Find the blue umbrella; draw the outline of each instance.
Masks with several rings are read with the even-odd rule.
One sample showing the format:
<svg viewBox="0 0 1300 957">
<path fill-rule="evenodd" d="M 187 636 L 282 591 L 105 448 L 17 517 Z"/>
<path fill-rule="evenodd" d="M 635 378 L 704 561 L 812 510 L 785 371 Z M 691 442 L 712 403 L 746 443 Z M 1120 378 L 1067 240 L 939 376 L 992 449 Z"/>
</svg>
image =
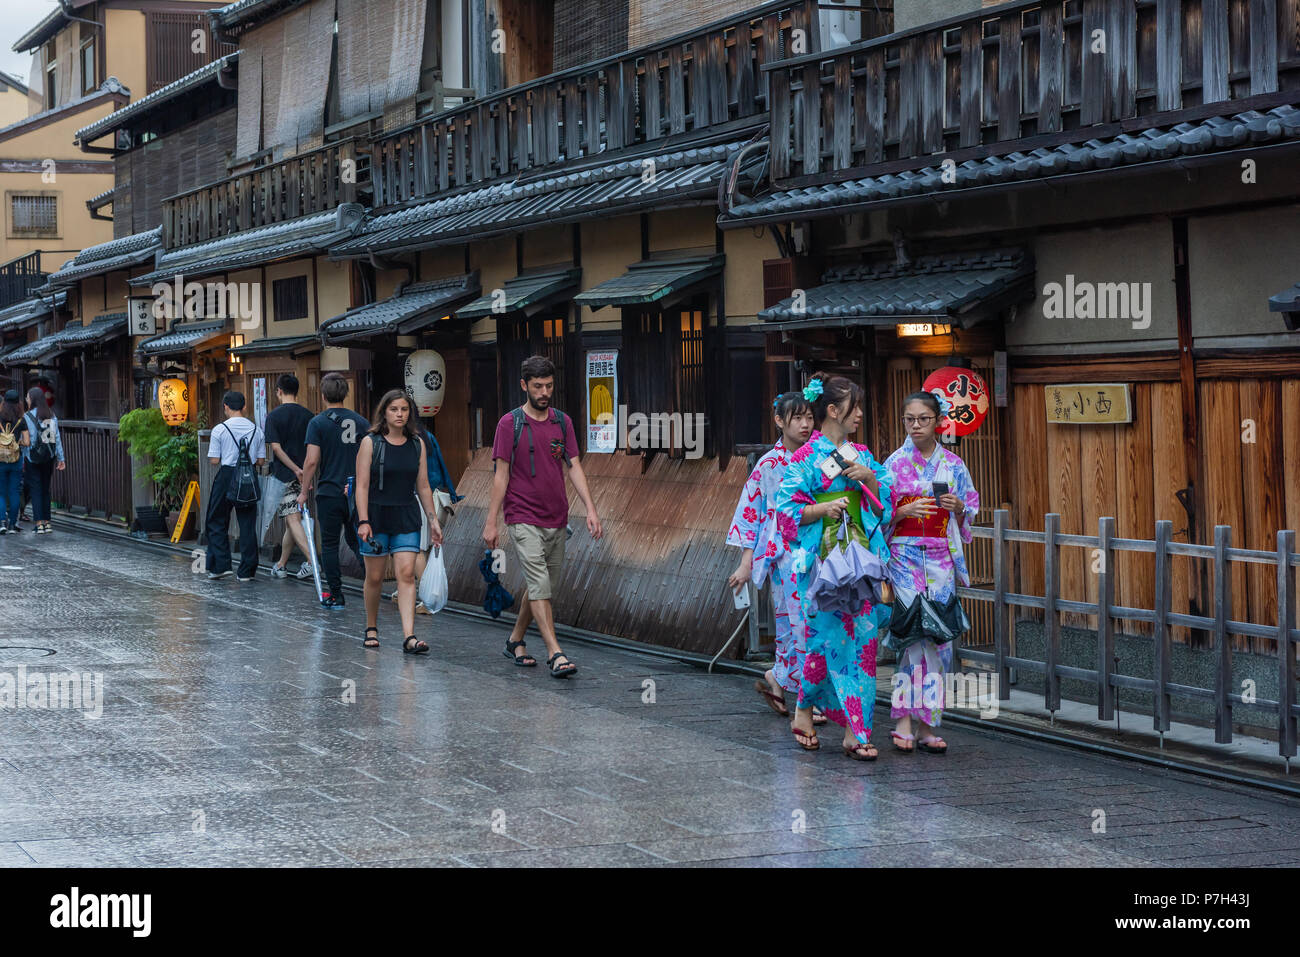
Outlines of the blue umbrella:
<svg viewBox="0 0 1300 957">
<path fill-rule="evenodd" d="M 812 582 L 807 591 L 806 597 L 819 611 L 857 614 L 867 599 L 875 603 L 883 599 L 881 584 L 887 576 L 881 560 L 863 544 L 865 537 L 856 524 L 849 521 L 846 511 L 838 526 L 828 527 L 824 535 L 824 544 L 827 549 L 827 555 L 817 563 Z"/>
<path fill-rule="evenodd" d="M 499 577 L 492 567 L 493 563 L 492 550 L 485 550 L 485 554 L 478 567 L 487 585 L 483 606 L 484 610 L 494 619 L 499 618 L 504 609 L 513 605 L 515 598 L 499 583 Z"/>
</svg>

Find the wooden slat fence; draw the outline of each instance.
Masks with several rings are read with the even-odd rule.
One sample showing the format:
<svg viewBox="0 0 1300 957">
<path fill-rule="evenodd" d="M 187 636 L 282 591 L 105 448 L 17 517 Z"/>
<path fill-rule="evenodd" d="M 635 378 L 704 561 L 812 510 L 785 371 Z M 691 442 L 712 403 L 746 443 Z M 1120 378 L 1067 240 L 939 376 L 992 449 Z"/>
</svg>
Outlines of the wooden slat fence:
<svg viewBox="0 0 1300 957">
<path fill-rule="evenodd" d="M 1052 713 L 1060 709 L 1062 678 L 1096 683 L 1099 720 L 1114 719 L 1117 690 L 1124 688 L 1153 694 L 1153 728 L 1160 732 L 1169 731 L 1173 697 L 1209 700 L 1214 703 L 1216 744 L 1232 743 L 1232 706 L 1240 704 L 1276 713 L 1279 755 L 1294 758 L 1297 749 L 1296 642 L 1300 640 L 1296 608 L 1296 568 L 1300 566 L 1294 530 L 1278 530 L 1276 551 L 1233 548 L 1231 526 L 1216 526 L 1212 546 L 1173 542 L 1173 522 L 1157 521 L 1154 540 L 1116 538 L 1114 517 L 1100 517 L 1097 536 L 1060 534 L 1060 514 L 1048 513 L 1042 533 L 1010 529 L 1010 511 L 999 509 L 990 528 L 974 528 L 975 537 L 992 541 L 994 570 L 992 588 L 958 588 L 962 598 L 992 604 L 994 619 L 994 649 L 990 652 L 961 649 L 962 658 L 991 665 L 997 676 L 1000 700 L 1009 700 L 1011 667 L 1043 674 L 1045 706 Z M 1275 648 L 1279 700 L 1245 696 L 1233 683 L 1231 635 L 1267 639 Z M 1175 626 L 1208 631 L 1213 636 L 1214 676 L 1212 688 L 1188 685 L 1172 681 L 1172 631 Z M 1276 586 L 1276 620 L 1251 622 L 1234 619 L 1234 599 L 1242 600 L 1232 587 L 1233 569 L 1244 564 L 1269 567 Z M 1214 597 L 1211 616 L 1173 613 L 1172 556 L 1210 562 Z M 1154 608 L 1133 608 L 1114 602 L 1119 552 L 1153 553 L 1156 569 Z M 1153 678 L 1120 674 L 1115 664 L 1115 621 L 1144 622 L 1153 629 Z M 1097 616 L 1096 667 L 1082 668 L 1061 664 L 1061 613 Z M 1077 601 L 1060 598 L 1061 548 L 1081 548 L 1098 577 L 1097 601 Z M 1010 552 L 1011 543 L 1037 543 L 1044 548 L 1043 596 L 1014 593 Z M 1011 646 L 1011 609 L 1038 609 L 1044 612 L 1045 639 L 1043 661 L 1017 656 Z"/>
<path fill-rule="evenodd" d="M 60 420 L 59 429 L 65 455 L 66 469 L 53 472 L 52 500 L 62 508 L 110 518 L 127 519 L 131 512 L 131 466 L 125 443 L 118 441 L 118 423 Z"/>
</svg>

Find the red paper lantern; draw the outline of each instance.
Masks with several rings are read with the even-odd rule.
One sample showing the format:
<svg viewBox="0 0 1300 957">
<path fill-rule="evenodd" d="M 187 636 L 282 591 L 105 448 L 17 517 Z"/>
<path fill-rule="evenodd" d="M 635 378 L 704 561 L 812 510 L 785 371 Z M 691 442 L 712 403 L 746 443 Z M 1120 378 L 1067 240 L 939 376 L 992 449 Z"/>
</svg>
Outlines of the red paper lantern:
<svg viewBox="0 0 1300 957">
<path fill-rule="evenodd" d="M 936 370 L 924 381 L 923 390 L 941 395 L 950 406 L 948 414 L 942 417 L 936 430 L 940 436 L 966 436 L 976 431 L 987 416 L 990 406 L 990 395 L 988 386 L 983 378 L 971 369 L 951 366 Z"/>
</svg>

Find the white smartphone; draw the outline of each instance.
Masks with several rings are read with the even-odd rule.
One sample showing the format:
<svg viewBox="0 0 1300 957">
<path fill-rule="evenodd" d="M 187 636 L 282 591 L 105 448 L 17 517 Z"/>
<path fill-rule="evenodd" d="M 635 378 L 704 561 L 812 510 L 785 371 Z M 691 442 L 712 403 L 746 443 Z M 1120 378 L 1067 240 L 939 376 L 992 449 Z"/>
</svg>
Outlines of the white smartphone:
<svg viewBox="0 0 1300 957">
<path fill-rule="evenodd" d="M 828 478 L 833 480 L 844 470 L 833 455 L 828 455 L 822 461 L 819 467 Z M 857 461 L 858 453 L 851 443 L 846 443 L 836 451 L 844 461 L 851 464 Z"/>
<path fill-rule="evenodd" d="M 736 610 L 748 609 L 751 605 L 748 584 L 738 593 L 733 592 L 733 599 Z"/>
</svg>

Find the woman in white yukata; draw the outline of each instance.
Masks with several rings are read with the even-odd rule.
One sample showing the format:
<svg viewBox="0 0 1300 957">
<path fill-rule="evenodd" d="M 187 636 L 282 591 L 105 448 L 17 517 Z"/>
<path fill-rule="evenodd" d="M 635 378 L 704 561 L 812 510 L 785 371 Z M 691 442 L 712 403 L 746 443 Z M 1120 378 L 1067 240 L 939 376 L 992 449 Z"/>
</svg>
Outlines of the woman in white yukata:
<svg viewBox="0 0 1300 957">
<path fill-rule="evenodd" d="M 783 717 L 790 717 L 783 692 L 798 693 L 805 654 L 804 621 L 785 542 L 777 531 L 773 500 L 788 467 L 790 454 L 806 443 L 813 429 L 813 406 L 799 391 L 782 394 L 774 403 L 774 420 L 781 437 L 773 448 L 760 458 L 745 485 L 725 542 L 743 549 L 741 560 L 727 582 L 738 595 L 750 580 L 760 589 L 765 578 L 771 581 L 776 632 L 775 664 L 754 687 L 771 709 Z M 826 717 L 816 710 L 814 717 L 815 724 L 826 724 Z"/>
<path fill-rule="evenodd" d="M 937 442 L 936 430 L 946 410 L 935 393 L 917 392 L 904 400 L 904 424 L 908 434 L 903 444 L 883 463 L 891 478 L 893 517 L 887 532 L 891 554 L 889 569 L 898 607 L 909 607 L 920 593 L 943 605 L 955 596 L 957 587 L 971 583 L 962 545 L 972 540 L 971 526 L 979 510 L 980 497 L 961 458 Z M 891 717 L 897 720 L 892 736 L 894 748 L 903 752 L 945 753 L 948 745 L 937 733 L 941 718 L 946 674 L 953 670 L 953 641 L 938 644 L 928 638 L 906 645 L 899 653 L 891 697 Z"/>
</svg>

